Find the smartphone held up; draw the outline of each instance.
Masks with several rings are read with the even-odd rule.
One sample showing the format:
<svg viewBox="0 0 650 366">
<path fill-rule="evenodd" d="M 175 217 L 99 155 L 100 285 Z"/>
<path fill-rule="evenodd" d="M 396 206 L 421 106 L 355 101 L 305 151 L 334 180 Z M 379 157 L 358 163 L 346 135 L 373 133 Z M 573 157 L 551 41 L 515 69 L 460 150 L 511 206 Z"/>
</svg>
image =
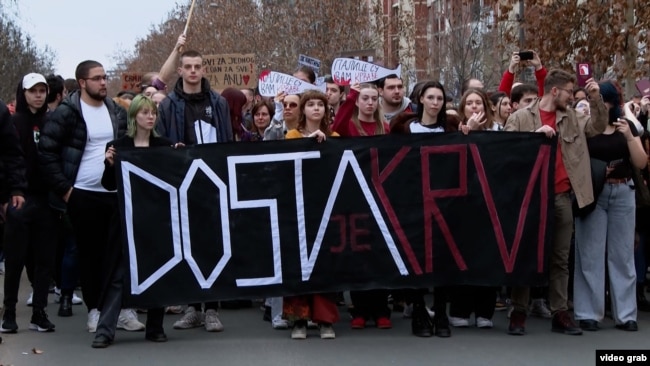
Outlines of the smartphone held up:
<svg viewBox="0 0 650 366">
<path fill-rule="evenodd" d="M 576 64 L 576 66 L 577 82 L 579 87 L 583 88 L 586 86 L 587 82 L 591 77 L 592 79 L 592 68 L 590 64 L 591 63 L 584 62 L 580 62 Z"/>
</svg>

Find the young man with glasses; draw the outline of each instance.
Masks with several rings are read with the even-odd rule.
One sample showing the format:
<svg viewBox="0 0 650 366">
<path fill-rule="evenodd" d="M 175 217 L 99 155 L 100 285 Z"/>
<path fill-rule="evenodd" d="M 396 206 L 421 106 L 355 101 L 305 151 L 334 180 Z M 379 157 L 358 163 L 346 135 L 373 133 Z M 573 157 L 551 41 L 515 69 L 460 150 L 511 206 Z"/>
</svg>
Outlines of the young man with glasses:
<svg viewBox="0 0 650 366">
<path fill-rule="evenodd" d="M 559 135 L 555 167 L 555 187 L 554 234 L 551 255 L 549 259 L 549 299 L 552 316 L 552 331 L 572 335 L 579 335 L 583 333 L 568 313 L 568 282 L 569 278 L 568 263 L 573 224 L 571 193 L 575 195 L 579 207 L 584 207 L 595 200 L 592 188 L 590 162 L 588 158 L 587 138 L 603 133 L 608 124 L 608 113 L 599 91 L 599 86 L 593 79 L 589 80 L 586 87 L 589 97 L 591 116 L 578 113 L 567 107 L 573 98 L 573 87 L 576 80 L 574 75 L 561 70 L 551 70 L 544 81 L 544 95 L 525 108 L 519 109 L 508 118 L 504 130 L 543 133 L 549 138 Z M 508 333 L 514 335 L 525 335 L 526 312 L 530 294 L 530 287 L 512 287 L 512 299 L 514 310 L 511 315 Z"/>
<path fill-rule="evenodd" d="M 88 310 L 87 328 L 89 332 L 96 332 L 102 305 L 100 298 L 122 247 L 115 245 L 117 239 L 111 236 L 110 224 L 117 209 L 117 193 L 108 191 L 100 184 L 103 175 L 106 143 L 126 134 L 126 111 L 107 96 L 107 77 L 102 64 L 89 60 L 78 64 L 75 74 L 80 90 L 72 93 L 52 112 L 48 115 L 47 122 L 41 131 L 39 145 L 39 157 L 45 178 L 57 201 L 53 205 L 67 211 L 73 228 L 78 250 L 83 298 Z M 141 324 L 132 310 L 124 310 L 120 315 L 118 326 L 128 330 L 143 330 L 145 325 Z"/>
</svg>

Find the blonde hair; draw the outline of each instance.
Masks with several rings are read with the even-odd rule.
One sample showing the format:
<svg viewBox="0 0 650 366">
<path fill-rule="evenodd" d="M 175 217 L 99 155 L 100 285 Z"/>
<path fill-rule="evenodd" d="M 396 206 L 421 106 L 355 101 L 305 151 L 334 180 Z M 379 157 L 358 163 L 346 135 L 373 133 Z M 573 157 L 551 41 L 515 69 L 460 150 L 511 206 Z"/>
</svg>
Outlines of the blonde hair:
<svg viewBox="0 0 650 366">
<path fill-rule="evenodd" d="M 378 104 L 377 108 L 373 114 L 373 118 L 376 125 L 374 135 L 381 135 L 386 134 L 386 129 L 385 129 L 383 112 L 380 104 L 378 100 Z M 358 116 L 359 112 L 359 109 L 355 102 L 355 106 L 352 118 L 354 124 L 361 136 L 367 136 L 367 134 L 361 126 Z M 360 86 L 360 92 L 365 89 L 371 89 L 376 91 L 379 98 L 379 92 L 377 88 L 374 84 L 366 83 L 361 83 Z M 359 99 L 357 96 L 357 103 Z M 359 92 L 359 97 L 361 94 Z"/>
<path fill-rule="evenodd" d="M 130 137 L 135 137 L 137 129 L 136 117 L 139 112 L 146 108 L 150 108 L 157 117 L 158 111 L 157 107 L 154 101 L 150 98 L 140 94 L 135 97 L 131 103 L 128 109 L 127 116 L 127 130 L 126 134 Z M 155 129 L 152 132 L 153 136 L 158 136 L 158 135 Z"/>
</svg>

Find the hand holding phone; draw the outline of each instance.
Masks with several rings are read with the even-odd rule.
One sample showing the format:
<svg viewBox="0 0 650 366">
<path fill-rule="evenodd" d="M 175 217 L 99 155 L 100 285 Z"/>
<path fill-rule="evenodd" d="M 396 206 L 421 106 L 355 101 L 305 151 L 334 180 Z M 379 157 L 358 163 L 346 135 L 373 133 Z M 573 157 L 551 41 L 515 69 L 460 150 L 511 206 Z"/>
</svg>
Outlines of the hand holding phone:
<svg viewBox="0 0 650 366">
<path fill-rule="evenodd" d="M 522 61 L 532 60 L 534 58 L 534 54 L 533 51 L 519 51 L 518 54 L 520 58 L 521 62 Z"/>
<path fill-rule="evenodd" d="M 576 64 L 576 66 L 577 82 L 579 87 L 584 88 L 586 85 L 588 80 L 592 78 L 592 68 L 590 64 L 591 63 L 584 62 L 580 62 Z"/>
</svg>

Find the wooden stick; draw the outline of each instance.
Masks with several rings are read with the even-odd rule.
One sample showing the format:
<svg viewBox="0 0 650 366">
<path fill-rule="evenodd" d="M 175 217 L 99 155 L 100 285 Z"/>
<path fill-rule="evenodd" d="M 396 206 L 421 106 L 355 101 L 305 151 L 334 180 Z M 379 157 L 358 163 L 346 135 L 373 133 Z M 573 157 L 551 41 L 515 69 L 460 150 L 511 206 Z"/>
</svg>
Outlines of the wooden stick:
<svg viewBox="0 0 650 366">
<path fill-rule="evenodd" d="M 191 19 L 195 3 L 195 0 L 192 0 L 191 6 L 189 11 L 185 27 L 183 33 L 185 35 L 186 35 Z"/>
<path fill-rule="evenodd" d="M 185 35 L 186 35 L 191 19 L 193 11 L 194 6 L 195 4 L 195 0 L 192 0 L 192 2 L 189 11 L 184 30 L 182 34 Z M 177 51 L 180 53 L 182 53 L 184 48 L 183 46 L 179 46 Z"/>
</svg>

